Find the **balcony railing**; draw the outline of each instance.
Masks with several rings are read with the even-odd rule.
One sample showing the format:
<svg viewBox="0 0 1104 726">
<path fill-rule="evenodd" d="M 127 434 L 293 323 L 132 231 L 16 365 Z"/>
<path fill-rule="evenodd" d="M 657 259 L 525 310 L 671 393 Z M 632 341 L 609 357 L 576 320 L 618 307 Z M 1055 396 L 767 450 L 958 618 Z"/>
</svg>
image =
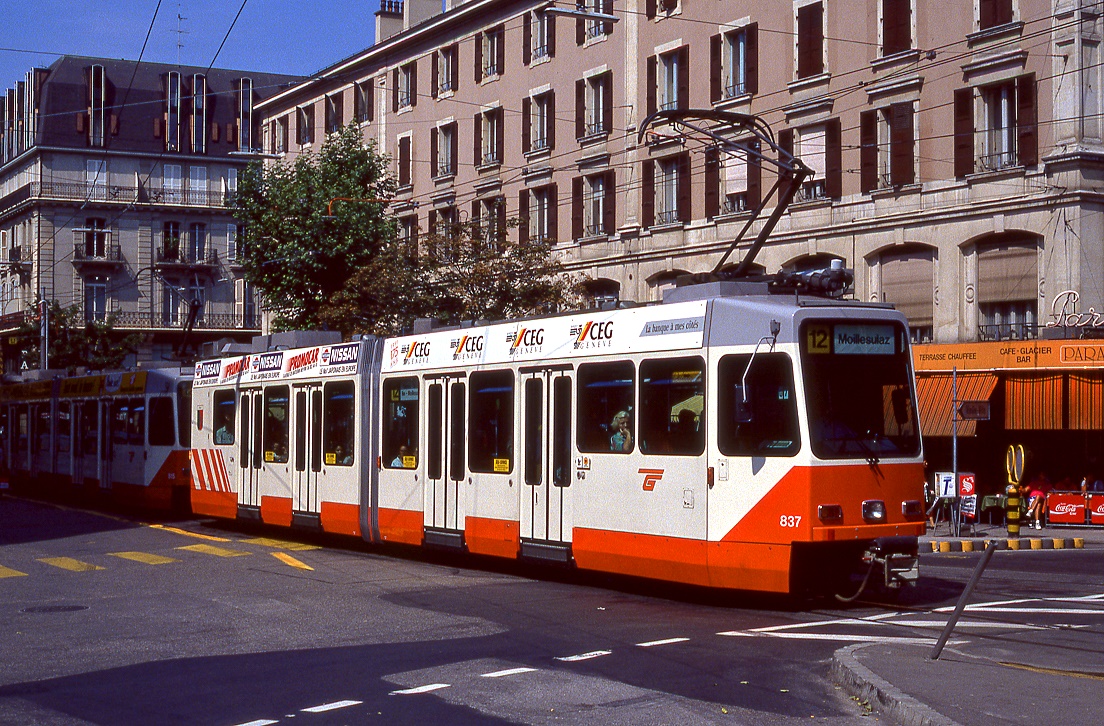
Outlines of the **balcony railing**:
<svg viewBox="0 0 1104 726">
<path fill-rule="evenodd" d="M 100 265 L 113 267 L 125 264 L 119 245 L 100 242 L 89 244 L 87 242 L 78 240 L 74 245 L 73 264 L 79 266 L 91 266 Z"/>
<path fill-rule="evenodd" d="M 978 326 L 979 340 L 986 341 L 1031 340 L 1038 338 L 1039 326 L 1035 324 L 1021 323 L 1008 323 L 1004 324 L 984 324 Z"/>
<path fill-rule="evenodd" d="M 111 185 L 99 183 L 71 182 L 33 182 L 28 185 L 30 198 L 72 201 L 80 201 L 159 204 L 223 208 L 233 204 L 233 191 L 188 190 L 146 185 L 137 186 L 129 185 Z"/>
<path fill-rule="evenodd" d="M 162 312 L 110 310 L 105 317 L 110 317 L 115 328 L 131 330 L 142 329 L 183 330 L 188 315 L 182 313 L 175 315 L 167 315 Z M 260 316 L 255 314 L 213 313 L 205 311 L 196 321 L 194 328 L 198 330 L 260 330 Z"/>
<path fill-rule="evenodd" d="M 197 250 L 193 248 L 185 247 L 163 246 L 157 249 L 156 265 L 178 265 L 208 267 L 214 267 L 219 265 L 219 260 L 217 250 L 212 248 Z"/>
</svg>

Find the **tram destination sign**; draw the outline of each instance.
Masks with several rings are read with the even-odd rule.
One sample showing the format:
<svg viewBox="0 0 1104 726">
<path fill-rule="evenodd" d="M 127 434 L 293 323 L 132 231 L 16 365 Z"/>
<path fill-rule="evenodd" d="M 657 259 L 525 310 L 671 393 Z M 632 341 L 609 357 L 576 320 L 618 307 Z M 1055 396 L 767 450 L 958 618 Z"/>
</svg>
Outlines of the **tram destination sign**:
<svg viewBox="0 0 1104 726">
<path fill-rule="evenodd" d="M 965 401 L 960 401 L 957 409 L 961 420 L 986 421 L 990 419 L 990 402 L 987 400 L 969 400 Z"/>
</svg>

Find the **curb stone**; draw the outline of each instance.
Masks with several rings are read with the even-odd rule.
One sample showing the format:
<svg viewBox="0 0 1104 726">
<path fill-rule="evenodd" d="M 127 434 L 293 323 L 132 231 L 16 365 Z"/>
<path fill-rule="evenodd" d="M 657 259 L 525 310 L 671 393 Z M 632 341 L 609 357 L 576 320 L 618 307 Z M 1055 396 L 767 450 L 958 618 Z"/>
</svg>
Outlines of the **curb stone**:
<svg viewBox="0 0 1104 726">
<path fill-rule="evenodd" d="M 875 701 L 886 714 L 903 726 L 961 726 L 957 722 L 936 711 L 929 706 L 908 695 L 860 663 L 854 654 L 857 650 L 875 645 L 869 643 L 846 646 L 834 652 L 829 673 L 847 692 L 862 699 Z"/>
<path fill-rule="evenodd" d="M 929 541 L 931 550 L 934 554 L 954 552 L 980 552 L 984 550 L 991 539 L 996 539 L 1001 543 L 997 549 L 1015 551 L 1077 549 L 1085 549 L 1085 538 L 1023 537 L 1017 539 L 1001 538 L 988 538 L 984 539 L 970 538 L 949 540 L 945 539 L 933 539 Z M 922 544 L 921 549 L 925 549 Z"/>
</svg>

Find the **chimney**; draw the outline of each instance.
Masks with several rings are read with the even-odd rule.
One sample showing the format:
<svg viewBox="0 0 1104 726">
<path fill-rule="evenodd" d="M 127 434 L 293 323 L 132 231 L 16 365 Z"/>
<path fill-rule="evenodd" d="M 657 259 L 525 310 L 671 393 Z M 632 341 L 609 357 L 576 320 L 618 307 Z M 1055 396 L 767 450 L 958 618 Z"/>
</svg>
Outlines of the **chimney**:
<svg viewBox="0 0 1104 726">
<path fill-rule="evenodd" d="M 442 0 L 405 0 L 404 4 L 403 31 L 407 30 L 433 17 L 442 13 L 443 4 Z"/>
<path fill-rule="evenodd" d="M 397 34 L 403 30 L 404 2 L 400 0 L 381 0 L 379 10 L 375 13 L 376 19 L 376 27 L 375 40 L 377 44 Z"/>
</svg>

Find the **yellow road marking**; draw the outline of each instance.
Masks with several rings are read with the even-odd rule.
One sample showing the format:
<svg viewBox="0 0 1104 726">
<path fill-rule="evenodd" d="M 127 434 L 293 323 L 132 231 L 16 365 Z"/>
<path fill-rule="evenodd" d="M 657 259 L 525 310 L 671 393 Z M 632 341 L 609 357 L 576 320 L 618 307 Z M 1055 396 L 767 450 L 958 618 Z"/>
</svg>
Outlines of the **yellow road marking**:
<svg viewBox="0 0 1104 726">
<path fill-rule="evenodd" d="M 245 544 L 275 548 L 296 551 L 304 551 L 320 549 L 320 546 L 294 542 L 290 542 L 267 538 L 260 537 L 241 541 Z"/>
<path fill-rule="evenodd" d="M 210 541 L 227 542 L 231 541 L 230 539 L 216 536 L 201 534 L 178 528 L 159 524 L 150 524 L 150 528 L 162 530 L 168 532 Z"/>
<path fill-rule="evenodd" d="M 73 572 L 83 572 L 88 571 L 103 570 L 104 568 L 99 566 L 84 562 L 68 557 L 54 557 L 52 558 L 38 558 L 40 562 Z"/>
<path fill-rule="evenodd" d="M 1043 674 L 1051 675 L 1066 676 L 1104 681 L 1104 674 L 1078 671 L 1065 670 L 1033 666 L 1011 662 L 998 662 L 1003 666 Z"/>
<path fill-rule="evenodd" d="M 251 553 L 203 544 L 195 544 L 197 545 L 183 546 L 175 549 L 197 552 L 222 557 L 233 557 L 249 555 Z"/>
<path fill-rule="evenodd" d="M 0 579 L 6 578 L 23 576 L 27 576 L 27 573 L 22 572 L 9 568 L 0 565 Z"/>
<path fill-rule="evenodd" d="M 165 556 L 141 552 L 129 551 L 127 552 L 121 552 L 107 553 L 110 555 L 124 559 L 152 565 L 164 564 L 178 562 L 179 560 Z"/>
<path fill-rule="evenodd" d="M 271 552 L 272 556 L 284 563 L 292 567 L 313 572 L 313 568 L 294 557 L 286 553 L 280 552 Z"/>
</svg>

